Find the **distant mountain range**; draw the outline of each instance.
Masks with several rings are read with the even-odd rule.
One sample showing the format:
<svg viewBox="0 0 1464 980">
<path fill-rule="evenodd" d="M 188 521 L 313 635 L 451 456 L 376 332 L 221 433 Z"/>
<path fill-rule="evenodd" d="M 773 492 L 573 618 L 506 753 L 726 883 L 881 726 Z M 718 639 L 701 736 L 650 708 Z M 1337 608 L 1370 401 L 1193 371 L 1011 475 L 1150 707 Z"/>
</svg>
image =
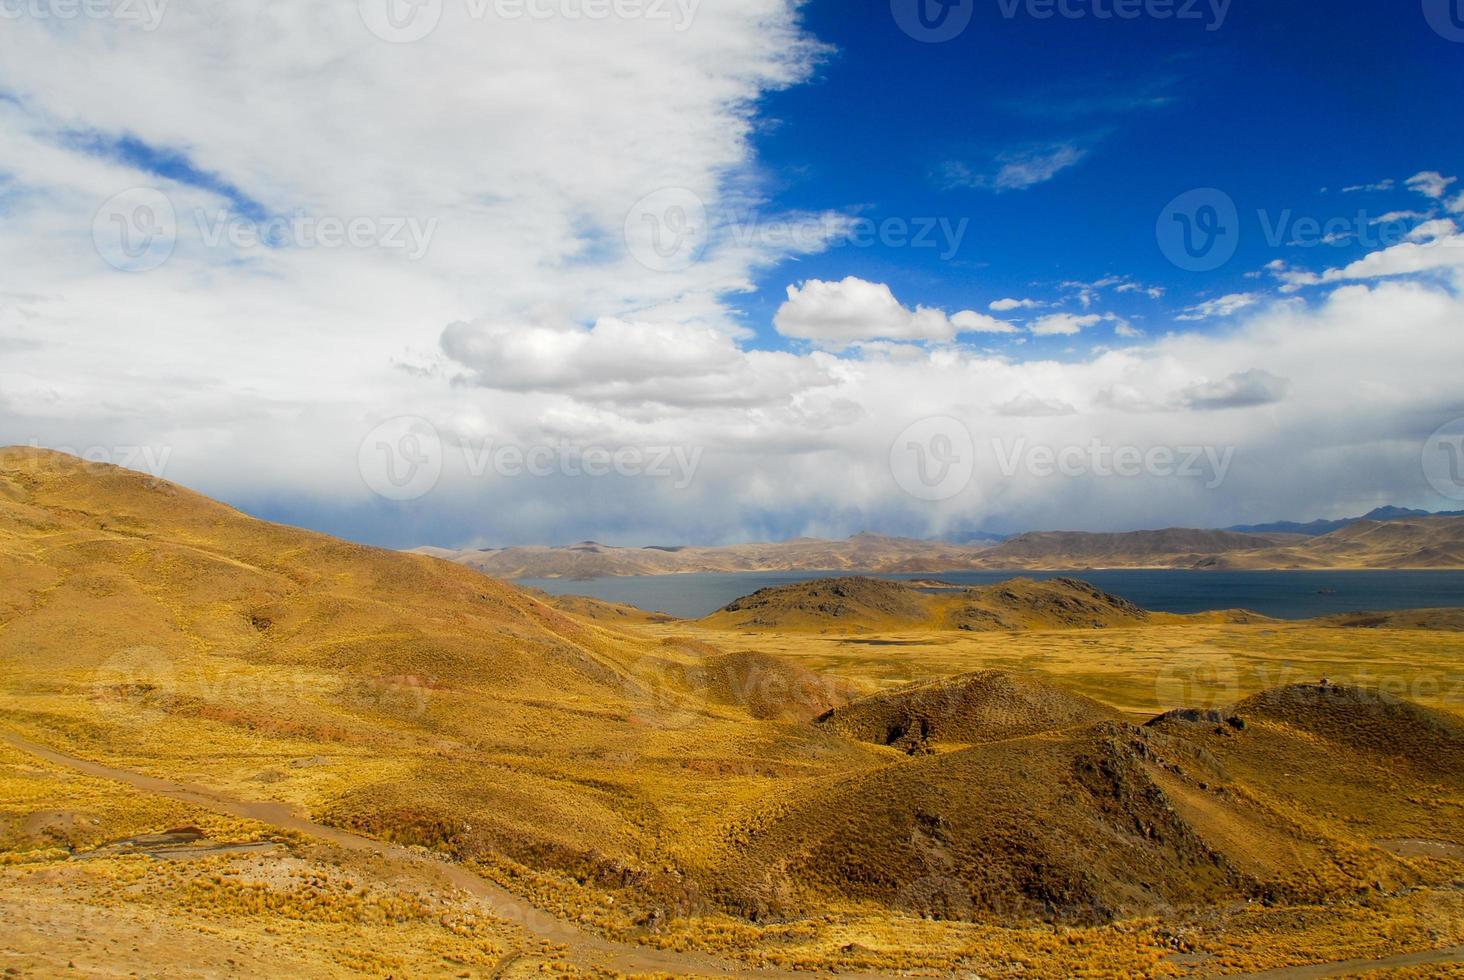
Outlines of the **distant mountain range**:
<svg viewBox="0 0 1464 980">
<path fill-rule="evenodd" d="M 1402 519 L 1435 516 L 1457 517 L 1464 516 L 1464 511 L 1444 512 L 1434 514 L 1427 511 L 1389 506 L 1377 508 L 1362 517 L 1333 520 L 1318 519 L 1306 523 L 1283 521 L 1266 524 L 1234 526 L 1225 530 L 1246 533 L 1284 533 L 1317 536 L 1325 535 L 1362 521 L 1392 521 Z"/>
<path fill-rule="evenodd" d="M 521 547 L 462 551 L 422 547 L 418 552 L 464 564 L 500 578 L 555 578 L 584 579 L 615 576 L 784 571 L 839 571 L 885 573 L 933 573 L 968 570 L 1018 570 L 1071 571 L 1098 568 L 1164 568 L 1191 569 L 1464 568 L 1464 514 L 1432 515 L 1386 507 L 1369 516 L 1348 521 L 1269 525 L 1264 529 L 1173 529 L 1110 533 L 1070 532 L 1031 532 L 1000 541 L 945 542 L 862 534 L 843 541 L 800 538 L 785 542 L 713 547 L 615 547 L 588 541 L 565 547 Z M 1320 523 L 1335 523 L 1334 530 L 1309 532 L 1285 529 L 1293 527 L 1316 528 Z"/>
</svg>

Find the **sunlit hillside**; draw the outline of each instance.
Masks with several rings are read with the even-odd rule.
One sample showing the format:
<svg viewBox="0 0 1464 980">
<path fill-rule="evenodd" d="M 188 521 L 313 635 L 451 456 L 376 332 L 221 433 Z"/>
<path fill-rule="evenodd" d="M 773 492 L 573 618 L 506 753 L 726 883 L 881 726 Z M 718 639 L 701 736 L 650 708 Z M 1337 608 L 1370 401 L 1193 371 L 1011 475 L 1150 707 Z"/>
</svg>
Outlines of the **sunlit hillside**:
<svg viewBox="0 0 1464 980">
<path fill-rule="evenodd" d="M 325 973 L 576 973 L 788 976 L 807 969 L 862 975 L 1069 976 L 1081 971 L 1177 976 L 1253 970 L 1339 957 L 1370 959 L 1464 945 L 1463 727 L 1443 689 L 1400 699 L 1362 676 L 1265 684 L 1237 676 L 1222 706 L 1204 666 L 1169 684 L 1143 651 L 1168 651 L 1170 668 L 1223 646 L 1255 648 L 1310 668 L 1335 643 L 1407 648 L 1455 677 L 1461 635 L 1417 618 L 1355 626 L 1155 616 L 1079 582 L 1015 583 L 969 594 L 828 583 L 742 604 L 779 615 L 684 623 L 587 600 L 548 600 L 441 559 L 376 550 L 257 520 L 164 481 L 39 450 L 0 452 L 0 914 L 8 960 L 33 973 L 166 967 L 143 949 L 188 948 L 187 969 Z M 825 635 L 815 620 L 844 618 L 854 602 L 860 630 Z M 1126 662 L 1092 643 L 1129 649 Z"/>
</svg>

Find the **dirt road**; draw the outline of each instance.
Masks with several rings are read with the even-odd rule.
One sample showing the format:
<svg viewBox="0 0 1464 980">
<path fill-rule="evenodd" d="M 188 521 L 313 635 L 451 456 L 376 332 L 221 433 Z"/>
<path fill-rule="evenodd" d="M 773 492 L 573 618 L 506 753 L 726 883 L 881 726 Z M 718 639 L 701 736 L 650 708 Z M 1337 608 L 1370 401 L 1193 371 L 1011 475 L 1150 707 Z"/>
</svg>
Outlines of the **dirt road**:
<svg viewBox="0 0 1464 980">
<path fill-rule="evenodd" d="M 0 732 L 0 738 L 12 747 L 53 764 L 231 816 L 253 820 L 281 830 L 299 833 L 347 850 L 373 853 L 422 872 L 479 898 L 497 917 L 521 927 L 531 938 L 547 940 L 565 947 L 571 960 L 584 967 L 597 966 L 629 974 L 664 973 L 681 976 L 728 976 L 774 980 L 807 980 L 809 973 L 753 969 L 699 954 L 657 950 L 609 941 L 546 913 L 499 886 L 459 866 L 404 848 L 313 822 L 283 804 L 240 800 L 209 788 L 165 780 L 70 756 L 12 733 Z"/>
</svg>

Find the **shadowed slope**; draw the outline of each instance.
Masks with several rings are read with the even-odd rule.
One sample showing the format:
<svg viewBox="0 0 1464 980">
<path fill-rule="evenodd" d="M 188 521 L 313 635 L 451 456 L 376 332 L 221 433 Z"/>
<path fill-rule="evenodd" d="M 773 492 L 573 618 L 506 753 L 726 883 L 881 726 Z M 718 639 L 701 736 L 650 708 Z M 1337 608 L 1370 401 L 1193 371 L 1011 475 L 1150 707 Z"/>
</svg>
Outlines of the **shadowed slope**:
<svg viewBox="0 0 1464 980">
<path fill-rule="evenodd" d="M 731 846 L 736 856 L 726 867 L 724 901 L 749 913 L 776 914 L 833 898 L 872 902 L 911 914 L 957 919 L 1105 921 L 1119 914 L 1149 912 L 1171 904 L 1201 903 L 1242 896 L 1247 883 L 1176 814 L 1149 771 L 1158 764 L 1216 779 L 1203 757 L 1176 739 L 1107 721 L 1097 726 L 1058 735 L 1011 740 L 896 764 L 805 796 L 746 830 L 746 844 Z"/>
<path fill-rule="evenodd" d="M 1032 678 L 1016 677 L 993 670 L 965 676 L 917 685 L 864 698 L 837 709 L 820 719 L 820 724 L 830 730 L 861 741 L 892 746 L 911 753 L 922 752 L 939 743 L 974 744 L 1009 739 L 1116 718 L 1118 713 L 1096 701 L 1068 692 Z"/>
</svg>

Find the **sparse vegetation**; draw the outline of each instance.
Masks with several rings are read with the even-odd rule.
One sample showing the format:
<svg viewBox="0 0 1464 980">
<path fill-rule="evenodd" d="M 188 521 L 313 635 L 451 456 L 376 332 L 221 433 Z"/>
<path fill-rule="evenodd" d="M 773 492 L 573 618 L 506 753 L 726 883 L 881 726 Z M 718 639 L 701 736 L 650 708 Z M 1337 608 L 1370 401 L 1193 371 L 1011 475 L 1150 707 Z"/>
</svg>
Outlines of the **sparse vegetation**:
<svg viewBox="0 0 1464 980">
<path fill-rule="evenodd" d="M 142 778 L 124 786 L 0 744 L 0 934 L 8 957 L 33 972 L 148 963 L 158 948 L 202 969 L 305 974 L 684 974 L 828 972 L 1022 977 L 1210 975 L 1464 946 L 1464 772 L 1458 697 L 1460 634 L 1402 619 L 1365 628 L 1151 615 L 1076 583 L 1014 583 L 979 594 L 852 595 L 864 634 L 722 622 L 685 623 L 582 604 L 544 601 L 445 561 L 371 550 L 256 521 L 166 483 L 56 459 L 19 466 L 25 450 L 0 453 L 0 699 L 4 730 Z M 543 913 L 520 922 L 456 886 L 449 870 L 499 884 Z M 279 811 L 396 846 L 369 853 L 270 823 Z M 950 628 L 955 608 L 1007 617 L 992 631 Z M 225 815 L 220 798 L 278 804 L 254 820 Z M 144 780 L 202 787 L 186 803 Z M 556 941 L 554 923 L 572 923 L 581 939 Z"/>
</svg>

